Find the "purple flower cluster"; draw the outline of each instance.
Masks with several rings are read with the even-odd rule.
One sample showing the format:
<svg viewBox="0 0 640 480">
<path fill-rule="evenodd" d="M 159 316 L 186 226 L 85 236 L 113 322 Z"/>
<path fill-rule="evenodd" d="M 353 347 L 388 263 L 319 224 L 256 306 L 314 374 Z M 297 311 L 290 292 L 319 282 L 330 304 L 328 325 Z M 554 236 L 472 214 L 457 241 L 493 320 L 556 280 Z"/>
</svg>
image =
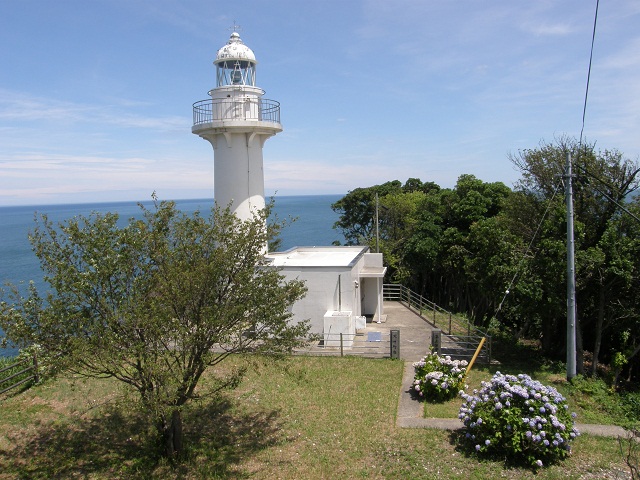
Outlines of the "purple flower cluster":
<svg viewBox="0 0 640 480">
<path fill-rule="evenodd" d="M 479 453 L 495 453 L 516 457 L 521 456 L 534 467 L 540 467 L 545 463 L 566 457 L 570 451 L 570 442 L 580 433 L 575 429 L 573 419 L 576 414 L 569 414 L 566 400 L 554 387 L 546 386 L 524 374 L 516 376 L 502 374 L 498 371 L 489 382 L 482 382 L 481 390 L 474 390 L 472 395 L 460 392 L 464 401 L 459 411 L 459 417 L 466 429 L 465 441 Z"/>
</svg>

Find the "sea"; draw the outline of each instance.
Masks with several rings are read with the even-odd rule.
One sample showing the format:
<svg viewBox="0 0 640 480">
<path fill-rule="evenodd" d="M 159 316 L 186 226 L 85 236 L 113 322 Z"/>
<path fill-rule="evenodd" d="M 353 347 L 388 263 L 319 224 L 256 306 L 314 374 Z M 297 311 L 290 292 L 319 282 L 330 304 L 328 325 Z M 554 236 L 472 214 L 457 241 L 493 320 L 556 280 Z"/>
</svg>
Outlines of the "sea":
<svg viewBox="0 0 640 480">
<path fill-rule="evenodd" d="M 121 202 L 83 204 L 0 207 L 0 282 L 3 286 L 9 283 L 16 285 L 26 292 L 29 281 L 33 281 L 40 291 L 45 291 L 47 287 L 37 258 L 31 248 L 27 235 L 35 228 L 34 215 L 45 214 L 55 224 L 79 215 L 86 216 L 93 212 L 104 213 L 110 212 L 119 214 L 123 226 L 131 217 L 140 218 L 140 203 L 148 207 L 153 204 L 149 202 Z M 294 219 L 280 233 L 281 244 L 278 250 L 283 251 L 296 246 L 328 246 L 336 242 L 344 243 L 344 237 L 332 227 L 338 219 L 338 214 L 331 209 L 331 204 L 339 200 L 343 195 L 308 195 L 303 196 L 274 196 L 274 206 L 272 214 L 280 220 Z M 198 210 L 204 214 L 209 212 L 213 203 L 213 199 L 199 199 L 195 200 L 176 200 L 177 208 L 186 213 L 192 213 Z M 0 356 L 14 356 L 17 352 L 13 349 L 0 349 Z"/>
</svg>

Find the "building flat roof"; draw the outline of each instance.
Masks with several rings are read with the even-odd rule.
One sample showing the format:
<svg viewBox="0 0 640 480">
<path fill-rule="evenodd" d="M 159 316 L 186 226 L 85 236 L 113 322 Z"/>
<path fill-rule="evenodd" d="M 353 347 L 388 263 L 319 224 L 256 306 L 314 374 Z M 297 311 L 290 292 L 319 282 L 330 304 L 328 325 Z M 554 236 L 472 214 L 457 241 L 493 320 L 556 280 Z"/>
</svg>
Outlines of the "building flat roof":
<svg viewBox="0 0 640 480">
<path fill-rule="evenodd" d="M 358 258 L 369 249 L 365 246 L 324 246 L 322 247 L 295 247 L 283 252 L 268 253 L 266 257 L 271 261 L 271 265 L 278 267 L 348 267 L 354 265 Z"/>
<path fill-rule="evenodd" d="M 386 272 L 387 267 L 378 267 L 364 266 L 358 275 L 362 278 L 368 277 L 373 278 L 383 278 Z"/>
</svg>

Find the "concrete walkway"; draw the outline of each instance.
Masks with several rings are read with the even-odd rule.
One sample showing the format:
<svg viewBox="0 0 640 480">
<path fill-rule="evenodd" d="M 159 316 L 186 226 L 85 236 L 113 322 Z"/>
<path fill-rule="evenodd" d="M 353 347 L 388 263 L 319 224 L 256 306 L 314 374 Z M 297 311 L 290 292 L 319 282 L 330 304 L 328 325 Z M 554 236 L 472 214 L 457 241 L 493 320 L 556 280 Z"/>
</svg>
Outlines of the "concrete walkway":
<svg viewBox="0 0 640 480">
<path fill-rule="evenodd" d="M 423 358 L 427 353 L 431 344 L 431 331 L 435 328 L 411 310 L 399 302 L 393 301 L 385 301 L 384 306 L 383 323 L 369 322 L 363 332 L 376 331 L 382 332 L 384 337 L 387 338 L 390 330 L 400 330 L 400 358 L 407 362 L 416 362 Z"/>
<path fill-rule="evenodd" d="M 384 309 L 386 316 L 386 321 L 380 324 L 370 324 L 380 331 L 395 329 L 400 330 L 400 358 L 405 361 L 401 390 L 399 396 L 396 423 L 397 427 L 404 428 L 430 428 L 448 430 L 462 429 L 463 425 L 459 419 L 423 418 L 423 403 L 413 398 L 411 394 L 411 387 L 414 376 L 413 363 L 424 357 L 430 348 L 431 331 L 435 328 L 399 302 L 385 302 Z M 616 437 L 626 437 L 627 433 L 622 427 L 611 425 L 575 424 L 581 433 L 599 436 Z"/>
</svg>

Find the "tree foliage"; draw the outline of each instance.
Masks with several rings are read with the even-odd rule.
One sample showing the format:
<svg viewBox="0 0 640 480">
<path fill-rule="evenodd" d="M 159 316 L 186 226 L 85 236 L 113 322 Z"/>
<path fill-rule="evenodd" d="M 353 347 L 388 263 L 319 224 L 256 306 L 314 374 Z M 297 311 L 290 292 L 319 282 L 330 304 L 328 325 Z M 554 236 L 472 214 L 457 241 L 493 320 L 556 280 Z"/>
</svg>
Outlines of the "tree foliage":
<svg viewBox="0 0 640 480">
<path fill-rule="evenodd" d="M 574 175 L 574 215 L 578 328 L 578 372 L 583 371 L 583 350 L 592 353 L 591 373 L 596 374 L 600 363 L 608 363 L 616 376 L 632 371 L 633 358 L 640 365 L 640 302 L 637 295 L 640 279 L 640 200 L 633 196 L 640 184 L 639 165 L 616 150 L 596 150 L 595 145 L 581 144 L 567 136 L 510 155 L 510 159 L 522 175 L 513 190 L 499 182 L 485 182 L 471 175 L 461 175 L 453 188 L 443 188 L 411 178 L 403 185 L 397 180 L 373 187 L 355 189 L 333 206 L 341 215 L 336 225 L 349 241 L 363 243 L 375 248 L 375 197 L 378 193 L 379 247 L 389 268 L 387 281 L 402 283 L 444 307 L 465 314 L 478 326 L 491 327 L 516 338 L 525 337 L 539 340 L 546 354 L 564 359 L 566 340 L 566 210 L 562 180 L 567 152 L 571 153 Z"/>
<path fill-rule="evenodd" d="M 562 196 L 553 194 L 560 187 L 558 174 L 562 173 L 567 153 L 571 154 L 575 179 L 574 198 L 576 269 L 576 294 L 578 313 L 578 372 L 584 372 L 582 351 L 587 349 L 593 353 L 592 373 L 596 373 L 601 354 L 603 337 L 616 331 L 622 326 L 621 320 L 629 317 L 631 311 L 638 312 L 638 303 L 629 289 L 639 274 L 637 267 L 637 239 L 632 232 L 637 231 L 632 218 L 626 215 L 623 206 L 640 185 L 639 163 L 624 158 L 623 154 L 615 150 L 597 151 L 594 145 L 579 145 L 575 140 L 564 137 L 553 143 L 542 143 L 539 148 L 520 152 L 511 159 L 523 176 L 517 188 L 541 205 L 551 203 L 553 208 L 541 236 L 534 245 L 538 259 L 533 262 L 536 274 L 545 278 L 547 296 L 556 307 L 541 311 L 543 345 L 547 352 L 562 351 L 564 342 L 563 327 L 560 314 L 565 300 L 565 278 L 559 270 L 553 277 L 546 274 L 561 265 L 565 247 L 565 211 Z M 619 343 L 610 337 L 605 358 L 610 361 Z"/>
<path fill-rule="evenodd" d="M 0 307 L 0 324 L 9 338 L 19 345 L 38 343 L 60 368 L 92 377 L 114 377 L 135 390 L 144 409 L 155 423 L 162 440 L 164 453 L 171 456 L 182 449 L 181 407 L 188 401 L 214 394 L 221 389 L 236 384 L 242 372 L 218 379 L 206 390 L 199 383 L 205 370 L 220 363 L 234 353 L 251 352 L 272 355 L 283 355 L 299 344 L 308 331 L 307 323 L 290 324 L 290 306 L 306 293 L 301 281 L 286 281 L 277 270 L 265 264 L 263 249 L 267 242 L 266 210 L 250 221 L 241 221 L 227 210 L 214 209 L 207 218 L 198 213 L 189 216 L 178 211 L 173 202 L 156 202 L 151 210 L 142 206 L 142 220 L 131 219 L 122 227 L 117 214 L 93 214 L 88 217 L 75 217 L 55 227 L 44 215 L 36 221 L 36 228 L 30 239 L 51 290 L 42 298 L 35 288 L 23 299 L 15 288 Z"/>
</svg>

